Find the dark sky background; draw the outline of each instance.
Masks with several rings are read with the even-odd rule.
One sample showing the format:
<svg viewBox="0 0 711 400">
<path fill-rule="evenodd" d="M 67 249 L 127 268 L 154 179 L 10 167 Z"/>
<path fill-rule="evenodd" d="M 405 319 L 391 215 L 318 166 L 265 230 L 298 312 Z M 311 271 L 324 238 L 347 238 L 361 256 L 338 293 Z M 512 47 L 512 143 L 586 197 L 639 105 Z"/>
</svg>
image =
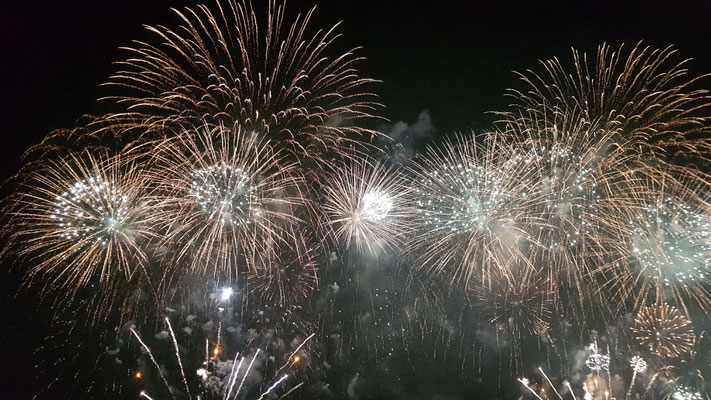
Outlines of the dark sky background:
<svg viewBox="0 0 711 400">
<path fill-rule="evenodd" d="M 493 119 L 484 112 L 504 108 L 507 102 L 503 95 L 505 88 L 519 85 L 513 71 L 535 67 L 538 59 L 557 56 L 569 62 L 571 46 L 594 53 L 598 44 L 606 42 L 616 46 L 624 42 L 631 46 L 641 39 L 655 48 L 675 44 L 682 57 L 695 58 L 690 66 L 694 75 L 711 72 L 711 1 L 610 1 L 553 3 L 541 1 L 417 1 L 395 0 L 362 1 L 290 0 L 287 5 L 290 13 L 307 11 L 314 4 L 318 4 L 314 24 L 325 27 L 343 19 L 341 49 L 361 45 L 368 62 L 360 67 L 366 75 L 383 81 L 376 89 L 386 107 L 383 114 L 392 121 L 414 122 L 422 110 L 429 110 L 437 134 L 466 129 L 487 127 Z M 22 152 L 54 128 L 70 128 L 82 114 L 106 110 L 94 100 L 105 93 L 97 86 L 113 72 L 112 62 L 125 56 L 118 48 L 137 38 L 149 38 L 141 24 L 176 25 L 176 19 L 168 8 L 196 4 L 186 0 L 59 1 L 39 2 L 21 0 L 3 2 L 0 6 L 0 131 L 0 177 L 3 181 L 17 170 Z M 2 273 L 2 321 L 9 321 L 0 336 L 3 361 L 0 365 L 0 386 L 19 385 L 32 362 L 22 357 L 47 323 L 34 316 L 32 301 L 25 298 L 14 299 L 17 276 L 7 277 Z"/>
</svg>

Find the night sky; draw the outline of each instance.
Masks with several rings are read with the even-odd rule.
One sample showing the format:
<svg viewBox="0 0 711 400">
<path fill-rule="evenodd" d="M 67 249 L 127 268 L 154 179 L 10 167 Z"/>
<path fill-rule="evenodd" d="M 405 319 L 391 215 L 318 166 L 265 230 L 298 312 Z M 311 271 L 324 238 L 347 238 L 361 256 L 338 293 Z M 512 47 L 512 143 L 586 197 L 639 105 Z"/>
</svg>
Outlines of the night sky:
<svg viewBox="0 0 711 400">
<path fill-rule="evenodd" d="M 682 58 L 694 58 L 689 65 L 693 76 L 711 72 L 711 1 L 573 1 L 556 4 L 545 1 L 406 1 L 402 0 L 360 1 L 291 0 L 287 4 L 288 13 L 306 12 L 313 4 L 318 5 L 312 24 L 325 27 L 343 20 L 338 49 L 363 46 L 360 54 L 369 59 L 359 67 L 365 75 L 383 81 L 374 88 L 385 108 L 381 112 L 389 121 L 415 123 L 423 111 L 429 110 L 432 125 L 413 145 L 419 150 L 431 140 L 454 131 L 484 130 L 495 120 L 487 111 L 504 109 L 508 103 L 503 94 L 508 87 L 522 87 L 513 72 L 537 67 L 537 60 L 556 56 L 568 65 L 572 47 L 592 53 L 600 43 L 635 45 L 640 40 L 656 48 L 674 44 Z M 101 113 L 108 108 L 95 100 L 107 92 L 98 86 L 113 72 L 112 62 L 126 56 L 119 48 L 134 39 L 149 38 L 141 24 L 174 26 L 177 20 L 168 8 L 198 4 L 191 1 L 67 1 L 56 2 L 4 1 L 0 7 L 0 81 L 2 103 L 0 119 L 3 141 L 0 151 L 0 177 L 4 180 L 19 169 L 21 153 L 53 129 L 73 127 L 80 115 Z M 33 389 L 21 386 L 31 381 L 25 375 L 31 372 L 33 346 L 49 322 L 44 312 L 37 312 L 31 295 L 15 296 L 20 272 L 1 272 L 1 289 L 0 376 L 0 399 L 30 399 Z M 383 123 L 380 127 L 387 132 L 389 124 Z"/>
<path fill-rule="evenodd" d="M 384 81 L 376 88 L 385 107 L 384 116 L 393 121 L 414 122 L 421 110 L 430 110 L 434 127 L 440 132 L 486 128 L 492 120 L 485 112 L 502 108 L 508 103 L 503 95 L 506 88 L 519 85 L 513 72 L 537 67 L 537 60 L 555 57 L 569 61 L 571 46 L 592 53 L 603 41 L 615 46 L 625 42 L 631 46 L 641 40 L 655 47 L 676 46 L 683 58 L 693 58 L 692 73 L 701 74 L 711 71 L 711 25 L 707 22 L 711 11 L 711 1 L 628 1 L 580 2 L 451 2 L 395 1 L 318 1 L 314 24 L 324 27 L 343 20 L 341 47 L 363 46 L 362 54 L 369 59 L 362 67 L 364 74 Z M 176 20 L 168 8 L 194 4 L 190 1 L 158 1 L 86 2 L 53 2 L 44 6 L 27 1 L 2 4 L 2 83 L 4 104 L 0 122 L 5 134 L 5 142 L 1 149 L 3 177 L 18 169 L 18 156 L 52 129 L 72 127 L 77 118 L 83 114 L 106 110 L 94 100 L 107 92 L 98 87 L 113 71 L 111 63 L 126 55 L 118 49 L 136 38 L 148 38 L 142 24 L 174 24 Z M 314 1 L 291 1 L 286 9 L 292 13 L 307 11 Z"/>
</svg>

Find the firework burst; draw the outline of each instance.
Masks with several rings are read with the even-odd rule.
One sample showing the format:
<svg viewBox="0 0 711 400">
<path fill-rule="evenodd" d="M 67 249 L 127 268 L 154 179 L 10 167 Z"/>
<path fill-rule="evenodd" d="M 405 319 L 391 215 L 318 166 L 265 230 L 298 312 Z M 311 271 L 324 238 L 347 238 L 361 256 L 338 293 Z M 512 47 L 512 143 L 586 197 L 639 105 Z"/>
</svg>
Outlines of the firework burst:
<svg viewBox="0 0 711 400">
<path fill-rule="evenodd" d="M 651 351 L 662 357 L 671 358 L 676 358 L 690 351 L 693 346 L 695 340 L 695 336 L 691 321 L 681 314 L 681 312 L 676 308 L 667 304 L 659 304 L 645 307 L 641 309 L 635 321 L 634 330 L 635 336 L 642 346 L 647 347 Z"/>
<path fill-rule="evenodd" d="M 412 243 L 412 250 L 419 255 L 418 262 L 421 266 L 434 274 L 447 277 L 453 283 L 462 282 L 469 286 L 471 280 L 481 274 L 481 282 L 487 282 L 491 272 L 506 273 L 507 265 L 517 260 L 527 260 L 520 249 L 529 247 L 533 242 L 528 229 L 532 221 L 531 205 L 537 203 L 530 194 L 530 170 L 522 163 L 509 161 L 497 147 L 497 143 L 488 143 L 484 149 L 473 138 L 460 137 L 445 141 L 442 146 L 429 148 L 426 154 L 416 160 L 413 168 L 416 205 L 416 221 L 418 232 Z"/>
<path fill-rule="evenodd" d="M 215 278 L 233 278 L 238 271 L 247 272 L 258 255 L 267 254 L 274 243 L 293 243 L 288 225 L 297 221 L 293 210 L 302 200 L 298 187 L 299 179 L 290 174 L 292 167 L 280 162 L 279 156 L 253 134 L 240 129 L 210 128 L 206 127 L 157 143 L 147 143 L 151 147 L 156 146 L 150 163 L 155 166 L 150 172 L 154 188 L 152 195 L 155 211 L 163 223 L 160 247 L 164 249 L 173 268 L 180 268 L 181 275 L 187 272 Z"/>
<path fill-rule="evenodd" d="M 380 106 L 372 100 L 376 97 L 365 89 L 374 80 L 359 77 L 356 66 L 362 58 L 354 55 L 358 47 L 344 53 L 333 52 L 333 42 L 340 36 L 336 30 L 337 26 L 310 34 L 310 22 L 314 9 L 290 22 L 285 21 L 284 5 L 281 1 L 269 0 L 265 23 L 261 23 L 250 1 L 228 0 L 211 9 L 202 5 L 194 9 L 174 10 L 183 25 L 175 30 L 160 26 L 147 28 L 155 37 L 155 43 L 135 41 L 135 47 L 125 48 L 132 56 L 119 64 L 120 70 L 105 83 L 119 94 L 105 98 L 123 106 L 127 111 L 109 116 L 106 121 L 111 126 L 161 133 L 168 128 L 179 134 L 183 128 L 203 124 L 232 126 L 238 124 L 251 131 L 259 132 L 300 159 L 318 157 L 352 141 L 349 136 L 377 133 L 353 125 L 348 122 L 371 117 L 370 113 Z"/>
<path fill-rule="evenodd" d="M 25 278 L 30 283 L 43 282 L 46 292 L 54 292 L 71 301 L 81 288 L 98 287 L 95 299 L 102 308 L 109 309 L 122 284 L 136 278 L 137 271 L 142 278 L 149 278 L 145 270 L 147 258 L 142 246 L 155 235 L 156 220 L 154 211 L 150 206 L 143 193 L 145 178 L 137 166 L 118 157 L 96 156 L 86 153 L 71 155 L 60 161 L 49 161 L 28 175 L 12 199 L 9 213 L 11 234 L 6 251 L 34 264 Z"/>
<path fill-rule="evenodd" d="M 530 199 L 528 211 L 531 224 L 527 228 L 535 244 L 528 251 L 528 257 L 553 281 L 562 289 L 567 288 L 573 290 L 572 297 L 577 295 L 581 309 L 594 282 L 587 278 L 605 253 L 597 248 L 600 227 L 624 223 L 629 202 L 619 201 L 628 191 L 629 180 L 627 174 L 633 163 L 610 142 L 616 131 L 604 126 L 566 119 L 562 117 L 556 120 L 532 122 L 526 119 L 510 121 L 502 129 L 491 134 L 507 144 L 499 147 L 508 163 L 515 165 L 526 182 L 520 183 L 518 196 Z"/>
<path fill-rule="evenodd" d="M 412 211 L 409 200 L 410 191 L 402 171 L 371 159 L 354 160 L 329 174 L 324 186 L 325 196 L 323 207 L 327 220 L 327 224 L 338 242 L 343 243 L 347 248 L 354 244 L 358 251 L 367 250 L 372 253 L 401 247 L 411 230 Z"/>
<path fill-rule="evenodd" d="M 616 254 L 617 259 L 601 267 L 600 271 L 610 271 L 615 279 L 607 285 L 624 300 L 633 300 L 635 308 L 648 301 L 673 303 L 687 312 L 691 306 L 697 305 L 706 311 L 711 304 L 711 293 L 707 290 L 711 273 L 711 216 L 708 212 L 708 205 L 699 195 L 706 188 L 692 183 L 681 184 L 682 180 L 662 176 L 657 179 L 645 178 L 646 183 L 634 197 L 634 213 L 626 215 L 627 220 L 624 225 L 608 229 L 601 237 L 606 247 Z"/>
<path fill-rule="evenodd" d="M 606 124 L 619 126 L 618 142 L 629 144 L 625 150 L 644 153 L 646 157 L 672 158 L 676 153 L 683 157 L 707 152 L 711 143 L 708 139 L 709 126 L 706 122 L 709 117 L 708 91 L 693 89 L 699 78 L 689 78 L 686 66 L 689 60 L 677 60 L 674 48 L 654 49 L 639 44 L 628 51 L 622 45 L 618 50 L 604 44 L 598 48 L 597 57 L 590 57 L 573 49 L 574 70 L 570 72 L 557 58 L 540 62 L 545 72 L 540 75 L 534 73 L 520 74 L 521 78 L 528 88 L 524 90 L 512 90 L 511 95 L 515 100 L 517 109 L 527 115 L 534 114 L 537 120 L 554 119 L 556 115 L 565 115 L 569 118 L 594 121 L 602 118 Z M 506 113 L 508 119 L 520 119 L 519 113 Z"/>
</svg>

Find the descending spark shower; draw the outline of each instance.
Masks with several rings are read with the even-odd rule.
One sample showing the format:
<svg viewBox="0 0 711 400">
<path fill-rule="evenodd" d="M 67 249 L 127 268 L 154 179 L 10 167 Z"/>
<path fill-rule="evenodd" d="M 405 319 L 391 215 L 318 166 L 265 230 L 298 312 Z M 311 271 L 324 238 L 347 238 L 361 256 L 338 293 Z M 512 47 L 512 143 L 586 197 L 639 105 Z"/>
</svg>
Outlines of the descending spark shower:
<svg viewBox="0 0 711 400">
<path fill-rule="evenodd" d="M 397 162 L 396 145 L 374 128 L 381 106 L 370 89 L 377 80 L 360 77 L 358 49 L 338 50 L 338 25 L 328 30 L 312 29 L 313 9 L 289 22 L 281 0 L 270 0 L 264 16 L 247 0 L 220 0 L 214 5 L 176 11 L 181 27 L 148 27 L 154 38 L 135 43 L 105 85 L 110 92 L 102 100 L 114 110 L 74 130 L 57 130 L 26 153 L 26 164 L 12 180 L 15 190 L 6 200 L 3 257 L 26 269 L 23 290 L 35 290 L 51 303 L 58 317 L 89 321 L 82 330 L 131 331 L 152 365 L 131 375 L 143 383 L 146 374 L 160 378 L 159 391 L 148 385 L 133 394 L 148 399 L 184 393 L 189 398 L 266 398 L 333 394 L 329 384 L 317 385 L 338 360 L 351 363 L 355 377 L 346 385 L 349 397 L 374 363 L 404 359 L 413 371 L 423 366 L 410 360 L 452 363 L 451 352 L 456 352 L 464 383 L 471 368 L 484 375 L 485 365 L 498 365 L 499 393 L 546 398 L 709 398 L 704 327 L 711 314 L 711 180 L 705 162 L 711 154 L 711 103 L 707 90 L 696 89 L 705 76 L 693 77 L 672 48 L 599 46 L 596 56 L 574 53 L 572 69 L 557 58 L 542 62 L 542 70 L 520 74 L 523 88 L 510 90 L 513 103 L 490 130 L 445 138 L 405 162 Z M 248 379 L 273 348 L 248 348 L 224 362 L 223 335 L 239 335 L 241 327 L 221 328 L 235 318 L 266 331 L 306 338 L 256 390 Z M 203 365 L 188 364 L 170 320 L 161 316 L 176 310 L 220 315 L 213 349 L 207 340 Z M 136 329 L 139 318 L 144 331 L 166 325 L 176 362 L 160 361 Z M 295 386 L 289 371 L 299 365 L 305 342 L 313 343 L 308 371 Z M 191 337 L 195 325 L 176 332 Z M 533 371 L 541 384 L 520 374 Z M 518 377 L 521 391 L 510 388 Z"/>
</svg>

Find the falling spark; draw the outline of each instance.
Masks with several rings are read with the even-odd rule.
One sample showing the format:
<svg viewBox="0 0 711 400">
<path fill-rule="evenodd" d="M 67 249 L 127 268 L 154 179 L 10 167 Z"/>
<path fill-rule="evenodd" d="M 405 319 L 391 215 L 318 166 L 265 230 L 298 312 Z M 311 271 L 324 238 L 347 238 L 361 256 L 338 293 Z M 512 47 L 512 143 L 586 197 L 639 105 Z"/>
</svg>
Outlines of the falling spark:
<svg viewBox="0 0 711 400">
<path fill-rule="evenodd" d="M 178 344 L 171 324 L 169 318 L 166 317 L 165 320 L 168 326 L 171 337 L 174 347 L 176 358 L 178 362 L 180 370 L 181 375 L 189 398 L 191 398 L 190 390 L 185 373 L 181 357 L 180 357 Z"/>
<path fill-rule="evenodd" d="M 277 386 L 287 379 L 288 375 L 284 375 L 283 377 L 278 380 L 263 393 L 257 400 L 261 400 L 270 392 Z"/>
<path fill-rule="evenodd" d="M 145 349 L 157 370 L 166 387 L 170 392 L 170 386 L 167 381 L 159 365 L 153 355 L 149 347 L 143 342 L 141 338 L 133 328 L 130 328 L 130 330 L 137 339 L 144 349 Z"/>
<path fill-rule="evenodd" d="M 529 380 L 526 378 L 520 378 L 522 379 L 518 379 L 520 383 L 530 391 L 537 399 L 542 400 L 543 400 L 529 385 Z"/>
</svg>

